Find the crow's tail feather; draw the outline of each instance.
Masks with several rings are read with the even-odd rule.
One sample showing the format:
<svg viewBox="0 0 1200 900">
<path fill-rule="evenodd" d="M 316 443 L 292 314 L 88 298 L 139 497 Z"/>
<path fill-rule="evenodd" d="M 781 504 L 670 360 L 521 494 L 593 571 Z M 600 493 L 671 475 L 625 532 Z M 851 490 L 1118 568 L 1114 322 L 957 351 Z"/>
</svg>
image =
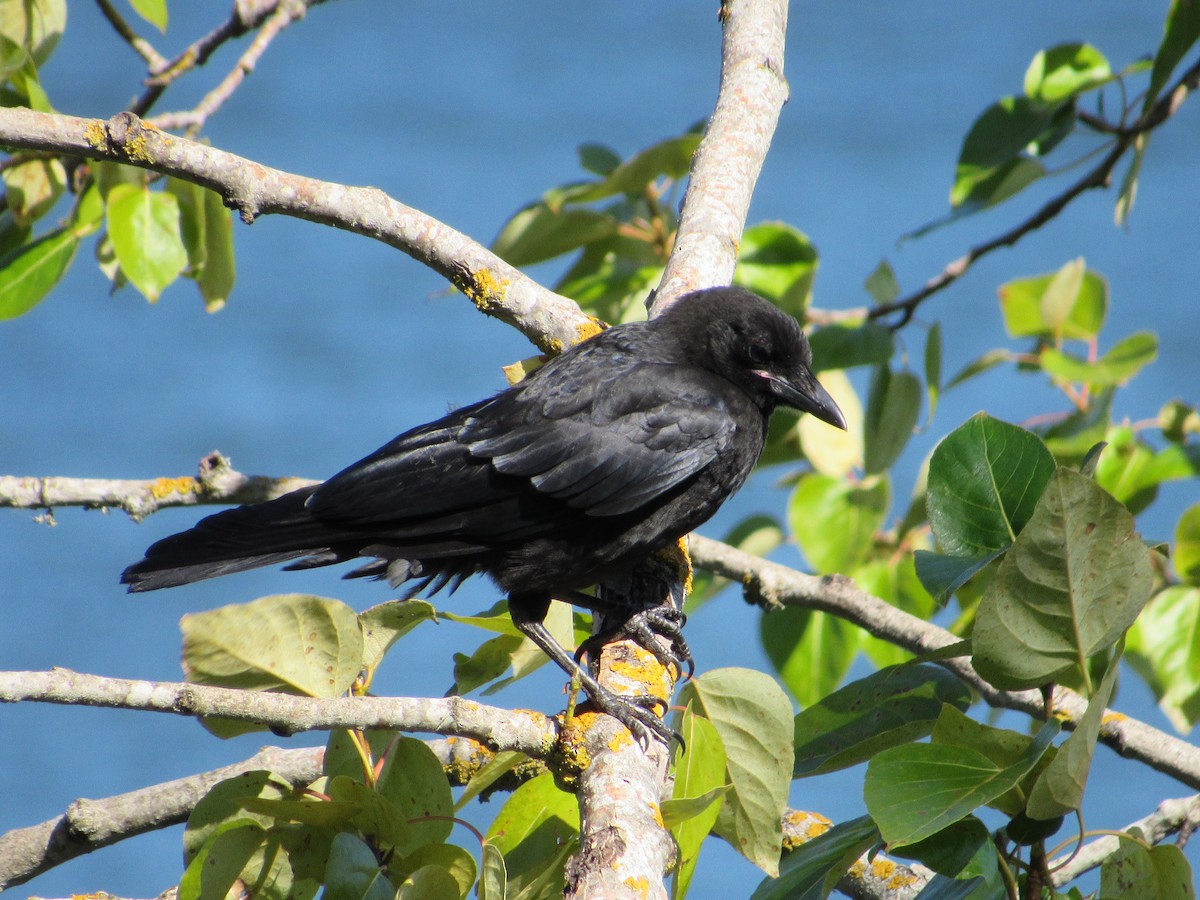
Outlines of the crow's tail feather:
<svg viewBox="0 0 1200 900">
<path fill-rule="evenodd" d="M 147 550 L 144 558 L 126 569 L 120 578 L 132 592 L 142 592 L 179 585 L 321 553 L 345 537 L 314 518 L 304 504 L 315 488 L 304 488 L 267 502 L 230 509 L 205 518 L 190 529 L 157 542 Z"/>
</svg>

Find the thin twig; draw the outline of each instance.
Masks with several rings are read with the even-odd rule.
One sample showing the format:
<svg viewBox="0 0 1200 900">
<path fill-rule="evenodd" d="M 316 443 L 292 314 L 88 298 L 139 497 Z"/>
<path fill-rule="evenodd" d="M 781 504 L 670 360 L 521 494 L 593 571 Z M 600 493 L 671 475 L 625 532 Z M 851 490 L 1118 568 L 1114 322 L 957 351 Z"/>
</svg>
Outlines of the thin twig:
<svg viewBox="0 0 1200 900">
<path fill-rule="evenodd" d="M 152 71 L 157 70 L 167 65 L 167 61 L 154 47 L 149 41 L 136 33 L 132 28 L 107 0 L 96 0 L 101 12 L 114 28 L 120 37 L 128 43 L 147 64 Z"/>
<path fill-rule="evenodd" d="M 1197 61 L 1149 110 L 1129 127 L 1115 130 L 1113 147 L 1100 163 L 1064 191 L 1051 199 L 1027 219 L 1000 235 L 974 247 L 946 267 L 917 291 L 900 299 L 871 308 L 867 319 L 875 320 L 898 312 L 901 317 L 890 326 L 894 331 L 908 323 L 921 303 L 962 277 L 978 259 L 1002 247 L 1014 245 L 1025 236 L 1041 227 L 1055 217 L 1074 199 L 1089 189 L 1109 186 L 1115 167 L 1138 136 L 1159 126 L 1176 113 L 1188 95 L 1200 85 L 1200 61 Z"/>
<path fill-rule="evenodd" d="M 189 136 L 193 135 L 232 95 L 248 75 L 252 73 L 262 55 L 278 35 L 292 23 L 303 18 L 307 11 L 307 5 L 299 0 L 283 0 L 259 31 L 247 49 L 239 58 L 225 78 L 190 111 L 164 114 L 150 120 L 151 124 L 164 130 L 186 128 Z"/>
</svg>

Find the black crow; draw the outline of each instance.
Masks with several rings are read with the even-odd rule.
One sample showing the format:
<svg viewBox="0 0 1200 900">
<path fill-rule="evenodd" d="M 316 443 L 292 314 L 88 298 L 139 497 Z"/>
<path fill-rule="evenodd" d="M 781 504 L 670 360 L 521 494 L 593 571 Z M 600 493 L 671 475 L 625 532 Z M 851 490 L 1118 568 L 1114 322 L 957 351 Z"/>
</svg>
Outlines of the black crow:
<svg viewBox="0 0 1200 900">
<path fill-rule="evenodd" d="M 745 481 L 762 450 L 770 415 L 777 406 L 790 406 L 844 429 L 842 413 L 811 372 L 811 351 L 795 319 L 741 287 L 721 287 L 692 292 L 650 321 L 618 325 L 566 351 L 513 387 L 402 434 L 328 480 L 267 502 L 239 507 L 207 517 L 189 530 L 157 542 L 121 576 L 131 591 L 148 591 L 291 560 L 290 569 L 317 567 L 364 557 L 371 561 L 346 575 L 386 577 L 394 586 L 411 579 L 430 592 L 484 572 L 507 594 L 515 625 L 584 686 L 596 705 L 637 730 L 638 723 L 669 736 L 660 719 L 601 688 L 550 635 L 542 623 L 552 596 L 613 613 L 610 602 L 582 595 L 582 589 L 628 573 L 651 553 L 684 536 L 709 518 Z"/>
</svg>

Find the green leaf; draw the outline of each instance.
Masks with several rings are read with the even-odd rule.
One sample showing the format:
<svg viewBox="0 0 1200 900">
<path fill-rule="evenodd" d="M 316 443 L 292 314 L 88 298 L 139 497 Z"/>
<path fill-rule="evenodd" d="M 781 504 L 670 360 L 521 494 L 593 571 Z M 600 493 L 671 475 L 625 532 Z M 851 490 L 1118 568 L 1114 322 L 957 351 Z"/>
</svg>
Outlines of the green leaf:
<svg viewBox="0 0 1200 900">
<path fill-rule="evenodd" d="M 1060 469 L 1053 475 L 1028 523 L 1001 564 L 980 602 L 973 634 L 974 666 L 989 682 L 1003 689 L 1024 689 L 1046 684 L 1073 667 L 1087 682 L 1086 658 L 1112 645 L 1132 623 L 1150 596 L 1152 576 L 1148 551 L 1135 532 L 1132 515 L 1093 481 L 1068 469 Z"/>
<path fill-rule="evenodd" d="M 980 753 L 998 767 L 1007 769 L 1027 756 L 1033 737 L 1010 730 L 986 725 L 973 720 L 957 707 L 945 706 L 931 732 L 931 743 L 970 750 Z M 987 805 L 1013 818 L 1025 811 L 1028 793 L 1036 779 L 1056 755 L 1058 749 L 1051 747 L 1023 777 L 1007 790 L 987 801 Z"/>
<path fill-rule="evenodd" d="M 1111 67 L 1102 53 L 1091 45 L 1082 43 L 1065 43 L 1037 53 L 1026 72 L 1024 90 L 1028 97 L 1046 104 L 1056 104 L 1108 81 L 1112 76 Z"/>
<path fill-rule="evenodd" d="M 1166 85 L 1174 70 L 1200 36 L 1200 4 L 1193 0 L 1172 0 L 1165 22 L 1163 38 L 1155 55 L 1149 86 L 1143 104 L 1143 111 L 1149 111 Z"/>
<path fill-rule="evenodd" d="M 499 751 L 483 767 L 473 775 L 454 805 L 455 812 L 461 811 L 468 802 L 481 794 L 516 767 L 530 760 L 526 754 L 516 751 Z"/>
<path fill-rule="evenodd" d="M 883 305 L 893 302 L 900 294 L 900 288 L 893 269 L 886 258 L 881 261 L 873 272 L 867 277 L 864 286 L 877 305 Z"/>
<path fill-rule="evenodd" d="M 1072 382 L 1086 384 L 1093 388 L 1102 388 L 1123 384 L 1139 372 L 1143 367 L 1156 359 L 1158 350 L 1157 337 L 1153 332 L 1138 332 L 1121 340 L 1101 359 L 1091 362 L 1052 348 L 1045 349 L 1040 356 L 1040 364 L 1049 375 Z"/>
<path fill-rule="evenodd" d="M 477 880 L 478 868 L 473 856 L 464 848 L 452 844 L 436 843 L 423 846 L 407 856 L 399 863 L 393 861 L 389 868 L 390 874 L 409 873 L 416 880 L 421 869 L 429 867 L 450 875 L 455 883 L 455 892 L 451 900 L 466 900 Z M 418 876 L 420 880 L 429 879 L 436 881 L 429 886 L 436 891 L 446 890 L 446 883 L 439 877 L 426 874 Z M 485 863 L 489 854 L 485 848 L 482 852 Z"/>
<path fill-rule="evenodd" d="M 941 551 L 953 556 L 984 557 L 1007 548 L 1028 521 L 1047 482 L 1055 471 L 1054 459 L 1039 438 L 1025 430 L 980 412 L 945 438 L 932 453 L 928 477 L 927 498 L 930 523 Z"/>
<path fill-rule="evenodd" d="M 844 369 L 864 365 L 884 364 L 890 359 L 894 351 L 894 339 L 891 330 L 872 321 L 856 325 L 830 325 L 815 330 L 810 336 L 810 343 L 813 353 L 813 369 L 818 372 L 830 369 Z"/>
<path fill-rule="evenodd" d="M 1158 699 L 1160 706 L 1177 730 L 1185 734 L 1200 721 L 1200 588 L 1177 585 L 1164 589 L 1153 598 L 1129 632 L 1126 657 L 1130 664 L 1148 683 Z"/>
<path fill-rule="evenodd" d="M 226 606 L 206 612 L 185 615 L 180 623 L 184 638 L 183 667 L 189 682 L 255 690 L 278 690 L 314 697 L 337 697 L 346 691 L 360 672 L 363 656 L 363 639 L 354 610 L 339 601 L 310 595 L 289 594 L 264 597 L 246 604 Z"/>
<path fill-rule="evenodd" d="M 262 846 L 266 837 L 265 830 L 255 822 L 242 820 L 225 823 L 213 832 L 209 840 L 191 860 L 181 879 L 177 896 L 181 900 L 224 900 L 241 876 L 249 861 Z"/>
<path fill-rule="evenodd" d="M 345 776 L 335 776 L 327 780 L 324 790 L 334 803 L 358 806 L 358 811 L 351 820 L 354 827 L 369 839 L 373 845 L 382 849 L 391 849 L 401 857 L 415 850 L 423 843 L 416 835 L 413 827 L 397 807 L 382 796 L 372 787 L 356 779 Z"/>
<path fill-rule="evenodd" d="M 371 848 L 359 838 L 349 833 L 343 832 L 334 836 L 326 870 L 323 900 L 392 900 L 397 891 L 383 872 Z"/>
<path fill-rule="evenodd" d="M 1133 838 L 1120 840 L 1116 852 L 1104 860 L 1101 867 L 1100 898 L 1153 898 L 1157 900 L 1194 900 L 1195 893 L 1190 866 L 1178 846 L 1164 845 L 1149 848 L 1144 844 L 1145 838 L 1140 829 L 1133 828 L 1130 832 Z"/>
<path fill-rule="evenodd" d="M 22 2 L 10 2 L 0 3 L 0 33 L 16 44 L 26 48 L 30 53 L 36 66 L 41 68 L 56 45 L 66 26 L 67 11 L 66 0 L 22 0 Z"/>
<path fill-rule="evenodd" d="M 792 726 L 792 704 L 773 679 L 763 673 L 745 669 L 727 668 L 710 671 L 690 681 L 684 689 L 683 703 L 694 702 L 696 711 L 708 718 L 716 728 L 726 751 L 728 776 L 733 789 L 727 794 L 716 829 L 733 847 L 770 875 L 777 874 L 782 841 L 781 817 L 786 806 L 793 765 Z"/>
<path fill-rule="evenodd" d="M 109 191 L 107 210 L 108 232 L 121 269 L 135 287 L 151 302 L 157 301 L 162 291 L 178 277 L 188 262 L 180 227 L 178 200 L 173 194 L 127 184 L 117 184 Z"/>
<path fill-rule="evenodd" d="M 217 193 L 205 189 L 202 193 L 204 210 L 204 239 L 205 263 L 196 280 L 207 311 L 214 312 L 223 307 L 231 292 L 236 279 L 236 267 L 234 255 L 231 213 Z"/>
<path fill-rule="evenodd" d="M 424 741 L 403 736 L 395 742 L 389 752 L 375 787 L 376 792 L 389 803 L 397 814 L 408 821 L 413 841 L 418 845 L 444 842 L 452 830 L 453 800 L 450 787 L 440 761 Z"/>
<path fill-rule="evenodd" d="M 55 159 L 35 159 L 4 170 L 2 174 L 9 209 L 18 225 L 28 227 L 51 210 L 62 195 L 66 184 L 67 176 L 61 160 Z"/>
<path fill-rule="evenodd" d="M 1029 818 L 1045 820 L 1054 819 L 1080 809 L 1104 713 L 1112 697 L 1119 668 L 1120 652 L 1113 656 L 1097 691 L 1091 698 L 1075 729 L 1038 777 L 1030 793 L 1026 811 Z"/>
<path fill-rule="evenodd" d="M 810 473 L 800 479 L 788 502 L 788 522 L 799 546 L 809 563 L 819 574 L 847 573 L 868 558 L 875 534 L 883 527 L 890 491 L 886 478 L 872 479 L 868 482 L 853 484 L 828 475 Z"/>
<path fill-rule="evenodd" d="M 542 201 L 518 211 L 503 227 L 490 249 L 514 266 L 523 266 L 553 258 L 614 234 L 617 226 L 616 220 L 610 215 L 583 208 L 553 208 Z"/>
<path fill-rule="evenodd" d="M 437 865 L 427 865 L 418 869 L 406 878 L 395 895 L 396 900 L 461 900 L 462 895 L 457 881 L 447 869 Z"/>
<path fill-rule="evenodd" d="M 818 264 L 817 252 L 806 235 L 793 227 L 781 222 L 766 222 L 746 228 L 739 246 L 738 263 L 733 276 L 733 282 L 771 300 L 795 318 L 802 318 L 809 304 Z"/>
<path fill-rule="evenodd" d="M 160 32 L 165 33 L 168 25 L 168 13 L 166 0 L 129 0 L 132 6 L 139 16 L 157 28 Z"/>
<path fill-rule="evenodd" d="M 954 593 L 989 564 L 1003 554 L 1005 550 L 1001 549 L 980 557 L 971 557 L 949 556 L 919 549 L 914 552 L 916 572 L 922 584 L 940 605 L 946 603 Z"/>
<path fill-rule="evenodd" d="M 579 808 L 575 798 L 556 787 L 551 773 L 544 773 L 519 786 L 511 795 L 489 827 L 486 836 L 487 840 L 504 858 L 509 882 L 508 897 L 516 897 L 523 887 L 544 878 L 553 889 L 554 884 L 561 893 L 564 879 L 560 860 L 573 844 L 579 830 Z"/>
<path fill-rule="evenodd" d="M 621 161 L 620 156 L 612 149 L 606 145 L 595 143 L 584 143 L 577 148 L 580 165 L 586 170 L 598 175 L 607 176 L 619 166 Z"/>
<path fill-rule="evenodd" d="M 848 377 L 842 370 L 828 370 L 820 373 L 819 380 L 842 410 L 847 426 L 846 430 L 832 429 L 814 416 L 800 416 L 791 431 L 798 439 L 803 455 L 818 473 L 842 479 L 863 466 L 864 446 L 862 434 L 863 411 L 861 403 Z M 782 416 L 778 413 L 772 417 L 772 422 L 779 421 Z M 769 430 L 769 440 L 773 433 Z"/>
<path fill-rule="evenodd" d="M 929 329 L 926 341 L 924 360 L 925 376 L 929 407 L 929 419 L 933 419 L 941 392 L 942 364 L 942 334 L 940 322 L 935 322 Z"/>
<path fill-rule="evenodd" d="M 80 242 L 74 230 L 70 228 L 59 228 L 31 243 L 20 247 L 0 258 L 0 320 L 15 318 L 29 311 L 45 298 L 69 268 Z"/>
<path fill-rule="evenodd" d="M 432 605 L 426 601 L 413 599 L 388 601 L 370 608 L 359 614 L 358 618 L 363 637 L 363 652 L 362 667 L 368 671 L 376 670 L 387 652 L 396 642 L 422 622 L 429 620 L 437 621 L 437 615 Z"/>
<path fill-rule="evenodd" d="M 663 804 L 663 817 L 677 844 L 678 860 L 671 896 L 678 899 L 685 896 L 691 881 L 702 844 L 717 821 L 726 788 L 726 753 L 718 732 L 709 719 L 694 714 L 690 703 L 683 713 L 678 726 L 684 744 L 676 761 L 672 800 Z M 672 821 L 674 811 L 687 816 Z"/>
<path fill-rule="evenodd" d="M 760 635 L 764 649 L 782 680 L 802 707 L 809 707 L 837 687 L 849 670 L 860 646 L 862 632 L 849 622 L 825 612 L 794 607 L 786 607 L 760 616 Z"/>
<path fill-rule="evenodd" d="M 912 744 L 883 750 L 869 762 L 864 783 L 864 796 L 868 810 L 889 847 L 915 843 L 936 833 L 1010 790 L 1034 767 L 1062 726 L 1056 720 L 1045 724 L 1022 756 L 1010 766 L 999 766 L 982 753 L 968 748 L 938 744 Z"/>
<path fill-rule="evenodd" d="M 481 854 L 481 869 L 479 881 L 477 887 L 477 900 L 505 900 L 507 889 L 507 874 L 503 854 L 490 842 L 486 841 L 482 843 Z"/>
<path fill-rule="evenodd" d="M 1150 132 L 1143 132 L 1136 137 L 1133 144 L 1134 154 L 1123 178 L 1114 212 L 1114 224 L 1118 227 L 1124 228 L 1128 223 L 1137 195 L 1138 180 L 1150 137 Z"/>
<path fill-rule="evenodd" d="M 667 139 L 635 154 L 616 168 L 604 182 L 601 196 L 619 193 L 640 197 L 646 187 L 661 177 L 680 179 L 688 174 L 693 156 L 703 135 L 698 131 L 694 130 L 683 135 Z"/>
<path fill-rule="evenodd" d="M 1176 526 L 1174 547 L 1172 557 L 1175 570 L 1181 579 L 1193 585 L 1200 584 L 1200 502 L 1188 508 L 1181 516 Z"/>
<path fill-rule="evenodd" d="M 876 368 L 868 394 L 867 410 L 864 422 L 865 470 L 867 474 L 885 473 L 899 456 L 912 436 L 920 415 L 922 387 L 919 379 L 909 371 L 892 372 L 888 364 Z"/>
<path fill-rule="evenodd" d="M 258 824 L 264 831 L 273 824 L 273 816 L 256 814 L 246 810 L 245 801 L 249 798 L 279 800 L 293 797 L 293 787 L 278 775 L 265 771 L 252 771 L 221 781 L 211 788 L 196 804 L 189 815 L 183 838 L 184 863 L 191 863 L 202 850 L 220 830 L 232 823 L 249 821 Z"/>
<path fill-rule="evenodd" d="M 1107 280 L 1095 271 L 1084 267 L 1081 258 L 1064 265 L 1059 271 L 1010 281 L 1000 286 L 998 293 L 1006 329 L 1012 337 L 1035 337 L 1049 340 L 1057 338 L 1088 340 L 1095 338 L 1104 323 L 1108 308 L 1109 292 Z"/>
<path fill-rule="evenodd" d="M 919 861 L 934 871 L 949 877 L 959 876 L 975 861 L 985 859 L 995 852 L 990 833 L 981 820 L 972 815 L 954 823 L 922 841 L 906 846 L 899 851 L 899 855 Z"/>
<path fill-rule="evenodd" d="M 855 861 L 879 841 L 879 831 L 868 815 L 833 826 L 827 831 L 788 853 L 782 858 L 778 877 L 763 880 L 751 896 L 751 900 L 824 900 Z"/>
<path fill-rule="evenodd" d="M 964 712 L 971 704 L 971 692 L 958 677 L 938 666 L 922 664 L 892 666 L 850 684 L 800 712 L 794 722 L 796 757 L 794 772 L 795 777 L 806 777 L 845 768 L 867 760 L 883 749 L 910 743 L 928 735 L 946 703 Z"/>
<path fill-rule="evenodd" d="M 982 355 L 965 366 L 945 385 L 946 391 L 957 386 L 1006 362 L 1015 361 L 1016 357 L 1010 350 L 1000 348 L 986 352 Z"/>
</svg>

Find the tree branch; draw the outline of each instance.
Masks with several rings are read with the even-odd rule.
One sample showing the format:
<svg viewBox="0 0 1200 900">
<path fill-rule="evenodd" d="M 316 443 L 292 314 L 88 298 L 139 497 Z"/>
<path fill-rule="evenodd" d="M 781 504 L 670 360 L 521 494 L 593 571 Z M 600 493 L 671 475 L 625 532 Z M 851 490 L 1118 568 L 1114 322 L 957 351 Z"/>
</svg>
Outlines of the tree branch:
<svg viewBox="0 0 1200 900">
<path fill-rule="evenodd" d="M 1126 826 L 1122 831 L 1129 832 L 1136 827 L 1150 844 L 1157 844 L 1170 835 L 1200 827 L 1200 795 L 1162 801 L 1153 813 Z M 1053 874 L 1054 883 L 1060 886 L 1064 885 L 1090 870 L 1098 867 L 1118 850 L 1120 839 L 1111 835 L 1105 835 L 1085 845 L 1077 854 L 1066 854 L 1050 863 L 1049 868 Z"/>
<path fill-rule="evenodd" d="M 841 576 L 816 577 L 764 560 L 712 539 L 693 534 L 689 548 L 696 565 L 743 584 L 746 600 L 768 610 L 786 605 L 822 610 L 854 623 L 875 636 L 920 655 L 956 643 L 961 639 L 947 630 L 909 614 L 858 588 L 851 579 Z M 1125 758 L 1135 759 L 1195 789 L 1200 789 L 1200 748 L 1118 712 L 1105 711 L 1100 731 L 1100 741 Z M 1000 691 L 985 681 L 963 657 L 938 662 L 966 681 L 990 705 L 1018 710 L 1042 719 L 1043 703 L 1039 691 Z M 1053 712 L 1072 728 L 1086 709 L 1086 701 L 1076 692 L 1057 685 L 1054 692 Z"/>
<path fill-rule="evenodd" d="M 186 180 L 215 191 L 249 223 L 263 214 L 283 214 L 367 236 L 391 245 L 438 272 L 466 294 L 480 310 L 518 328 L 543 351 L 556 353 L 593 333 L 601 326 L 570 300 L 544 288 L 464 234 L 392 198 L 379 189 L 348 186 L 286 173 L 209 146 L 163 132 L 126 111 L 106 121 L 37 112 L 22 108 L 0 108 L 0 145 L 130 164 Z"/>
<path fill-rule="evenodd" d="M 557 743 L 559 727 L 553 718 L 528 710 L 515 711 L 493 707 L 459 697 L 441 699 L 361 697 L 322 699 L 174 682 L 155 682 L 94 676 L 57 668 L 46 672 L 0 671 L 0 702 L 38 702 L 141 710 L 196 717 L 214 716 L 259 724 L 283 733 L 344 728 L 398 730 L 470 737 L 495 750 L 515 750 L 543 759 Z"/>
<path fill-rule="evenodd" d="M 653 310 L 657 313 L 683 294 L 695 289 L 731 283 L 752 194 L 788 93 L 783 74 L 787 0 L 740 0 L 736 3 L 724 0 L 721 7 L 724 26 L 721 81 L 717 102 L 706 133 L 694 157 L 673 250 L 656 294 Z"/>
<path fill-rule="evenodd" d="M 0 890 L 23 883 L 62 863 L 126 839 L 185 821 L 198 801 L 217 783 L 250 771 L 269 770 L 293 785 L 306 785 L 320 776 L 324 748 L 283 749 L 276 747 L 266 747 L 247 760 L 217 769 L 99 800 L 79 799 L 72 803 L 63 815 L 34 826 L 14 830 L 0 836 Z"/>
<path fill-rule="evenodd" d="M 866 314 L 871 321 L 900 312 L 900 318 L 891 326 L 893 330 L 901 328 L 910 321 L 919 305 L 963 276 L 977 260 L 999 248 L 1014 245 L 1025 236 L 1043 226 L 1059 214 L 1070 202 L 1089 190 L 1110 186 L 1113 171 L 1125 153 L 1138 137 L 1161 125 L 1175 114 L 1189 94 L 1200 86 L 1200 61 L 1196 61 L 1155 104 L 1130 126 L 1114 131 L 1114 145 L 1101 162 L 1067 189 L 1054 197 L 1028 218 L 1011 229 L 970 249 L 917 291 L 900 299 L 873 307 Z"/>
<path fill-rule="evenodd" d="M 243 504 L 263 502 L 317 482 L 306 479 L 287 477 L 248 476 L 232 469 L 227 459 L 215 451 L 200 461 L 198 476 L 164 477 L 149 480 L 0 476 L 0 507 L 52 510 L 56 507 L 77 506 L 92 509 L 118 508 L 124 511 L 137 522 L 163 508 L 209 504 Z"/>
</svg>

